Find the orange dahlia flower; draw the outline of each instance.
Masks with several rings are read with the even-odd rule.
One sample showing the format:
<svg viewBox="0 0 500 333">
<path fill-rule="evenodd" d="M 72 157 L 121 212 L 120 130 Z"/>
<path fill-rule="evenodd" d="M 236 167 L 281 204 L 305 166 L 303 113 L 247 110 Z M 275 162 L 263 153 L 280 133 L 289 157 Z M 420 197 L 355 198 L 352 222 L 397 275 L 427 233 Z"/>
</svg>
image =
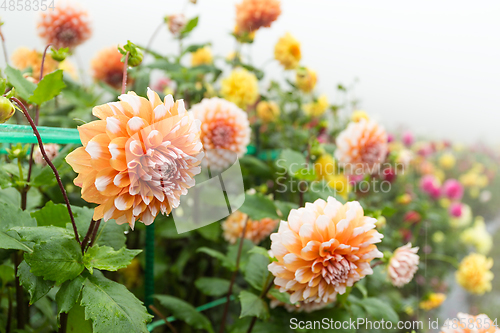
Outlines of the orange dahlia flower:
<svg viewBox="0 0 500 333">
<path fill-rule="evenodd" d="M 294 304 L 290 304 L 279 301 L 270 294 L 267 295 L 270 300 L 270 307 L 273 308 L 280 306 L 284 307 L 288 312 L 303 313 L 301 312 L 309 313 L 320 310 L 324 308 L 330 304 L 334 304 L 335 300 L 328 303 L 319 303 L 311 302 L 307 303 L 303 301 L 298 302 Z"/>
<path fill-rule="evenodd" d="M 74 181 L 75 185 L 82 187 L 82 198 L 86 201 L 99 204 L 94 213 L 94 219 L 115 219 L 118 224 L 128 223 L 133 229 L 136 220 L 140 220 L 147 225 L 151 224 L 158 213 L 168 214 L 179 205 L 181 195 L 186 194 L 188 189 L 195 184 L 194 176 L 200 172 L 200 164 L 203 154 L 200 139 L 200 122 L 187 113 L 182 100 L 175 102 L 171 95 L 166 96 L 163 104 L 155 92 L 148 89 L 148 99 L 138 96 L 133 92 L 119 96 L 120 101 L 94 107 L 93 114 L 100 119 L 79 127 L 80 136 L 83 146 L 69 154 L 66 160 L 79 175 Z"/>
<path fill-rule="evenodd" d="M 251 240 L 253 243 L 258 244 L 265 238 L 269 236 L 276 228 L 280 220 L 274 220 L 270 218 L 265 218 L 261 220 L 248 220 L 244 238 Z M 241 236 L 245 223 L 248 217 L 247 215 L 238 211 L 234 211 L 222 224 L 223 233 L 225 240 L 234 245 Z"/>
<path fill-rule="evenodd" d="M 493 325 L 496 325 L 496 320 L 494 323 L 486 314 L 481 314 L 477 316 L 473 316 L 468 314 L 462 313 L 458 313 L 456 318 L 452 319 L 447 319 L 444 325 L 441 330 L 441 333 L 500 333 L 500 329 Z"/>
<path fill-rule="evenodd" d="M 294 209 L 289 214 L 288 221 L 281 221 L 278 232 L 271 235 L 271 249 L 277 260 L 268 266 L 269 271 L 275 276 L 274 283 L 279 286 L 281 292 L 291 292 L 290 301 L 294 303 L 301 301 L 307 302 L 326 303 L 333 301 L 337 294 L 344 294 L 346 289 L 364 277 L 373 273 L 370 263 L 374 258 L 380 258 L 384 255 L 378 250 L 375 244 L 381 241 L 382 235 L 375 230 L 376 218 L 365 217 L 361 205 L 355 201 L 349 202 L 344 205 L 331 196 L 327 201 L 319 199 L 312 203 L 306 203 L 305 207 Z"/>
<path fill-rule="evenodd" d="M 280 2 L 279 0 L 243 0 L 241 3 L 236 5 L 236 21 L 239 31 L 254 31 L 262 27 L 270 27 L 272 22 L 273 22 L 278 18 L 281 13 Z"/>
<path fill-rule="evenodd" d="M 43 55 L 42 53 L 35 50 L 31 50 L 25 47 L 20 47 L 14 51 L 11 57 L 14 67 L 20 70 L 25 70 L 31 67 L 31 75 L 37 82 L 40 76 L 41 66 Z M 58 62 L 52 59 L 51 55 L 46 55 L 44 65 L 44 75 L 52 72 L 58 68 Z"/>
<path fill-rule="evenodd" d="M 37 25 L 39 32 L 39 36 L 46 41 L 46 44 L 51 43 L 57 48 L 67 47 L 71 49 L 81 44 L 90 38 L 92 31 L 90 25 L 90 20 L 87 12 L 78 6 L 67 4 L 63 5 L 59 5 L 53 10 L 42 12 L 40 19 Z"/>
<path fill-rule="evenodd" d="M 199 103 L 192 106 L 191 110 L 195 118 L 200 120 L 202 124 L 201 129 L 201 139 L 204 149 L 222 149 L 232 151 L 239 157 L 243 156 L 247 150 L 247 146 L 250 141 L 251 130 L 249 124 L 247 113 L 242 110 L 233 103 L 217 97 L 208 99 L 204 99 Z M 220 169 L 226 167 L 228 163 L 219 152 L 215 154 L 207 154 L 208 163 Z"/>
<path fill-rule="evenodd" d="M 385 161 L 388 150 L 387 134 L 383 128 L 373 121 L 369 121 L 362 119 L 358 122 L 351 122 L 344 131 L 340 133 L 336 140 L 337 148 L 335 152 L 335 156 L 341 166 L 349 172 L 364 173 L 374 173 L 379 165 Z"/>
<path fill-rule="evenodd" d="M 117 89 L 121 88 L 123 77 L 123 67 L 124 65 L 121 61 L 121 55 L 116 47 L 110 47 L 102 50 L 92 59 L 91 64 L 94 79 L 98 81 L 102 81 L 114 88 Z M 129 75 L 127 78 L 127 85 L 132 84 L 132 80 Z"/>
</svg>

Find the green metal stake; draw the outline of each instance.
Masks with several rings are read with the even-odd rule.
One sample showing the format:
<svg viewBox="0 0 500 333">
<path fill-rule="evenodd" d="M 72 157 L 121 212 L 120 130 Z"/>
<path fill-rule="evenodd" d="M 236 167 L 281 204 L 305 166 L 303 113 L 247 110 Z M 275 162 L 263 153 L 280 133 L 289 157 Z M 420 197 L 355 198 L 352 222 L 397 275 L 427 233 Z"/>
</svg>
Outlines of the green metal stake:
<svg viewBox="0 0 500 333">
<path fill-rule="evenodd" d="M 154 315 L 154 312 L 148 307 L 153 304 L 154 286 L 154 277 L 155 237 L 155 231 L 154 222 L 152 224 L 146 227 L 146 233 L 145 254 L 146 258 L 145 277 L 145 304 L 147 309 L 150 314 Z"/>
</svg>

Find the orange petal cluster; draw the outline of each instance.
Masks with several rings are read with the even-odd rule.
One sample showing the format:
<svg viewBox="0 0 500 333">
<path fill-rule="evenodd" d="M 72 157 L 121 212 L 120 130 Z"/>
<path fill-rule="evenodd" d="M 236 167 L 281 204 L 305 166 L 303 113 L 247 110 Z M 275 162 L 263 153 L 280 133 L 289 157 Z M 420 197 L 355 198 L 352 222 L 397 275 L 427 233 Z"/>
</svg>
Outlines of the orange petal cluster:
<svg viewBox="0 0 500 333">
<path fill-rule="evenodd" d="M 94 79 L 98 81 L 102 81 L 114 88 L 117 89 L 121 88 L 123 77 L 123 68 L 124 64 L 120 61 L 122 56 L 119 52 L 117 48 L 113 46 L 113 47 L 106 48 L 97 53 L 97 55 L 92 59 L 91 64 Z M 132 81 L 128 75 L 127 80 L 127 85 L 132 84 Z"/>
<path fill-rule="evenodd" d="M 500 329 L 499 329 L 493 325 L 497 325 L 485 314 L 481 314 L 477 316 L 473 316 L 468 314 L 462 313 L 458 313 L 455 319 L 447 319 L 444 324 L 441 330 L 441 333 L 500 333 Z"/>
<path fill-rule="evenodd" d="M 63 5 L 59 4 L 54 9 L 43 12 L 37 25 L 39 36 L 45 40 L 47 44 L 49 43 L 53 44 L 56 48 L 62 48 L 67 47 L 71 49 L 81 44 L 91 37 L 92 29 L 91 31 L 90 20 L 87 11 L 84 10 L 76 6 L 68 4 Z"/>
<path fill-rule="evenodd" d="M 279 0 L 243 0 L 241 3 L 236 5 L 236 23 L 240 31 L 247 31 L 249 32 L 254 31 L 262 27 L 270 27 L 272 22 L 273 22 L 278 18 L 281 13 L 280 2 Z"/>
<path fill-rule="evenodd" d="M 306 203 L 305 207 L 292 210 L 289 215 L 288 221 L 281 221 L 278 232 L 271 235 L 271 250 L 277 261 L 270 264 L 267 269 L 275 276 L 274 283 L 279 286 L 281 292 L 289 292 L 291 303 L 302 302 L 328 303 L 334 301 L 337 294 L 344 294 L 346 289 L 365 276 L 373 273 L 370 263 L 374 258 L 380 258 L 384 255 L 378 250 L 375 244 L 381 241 L 384 236 L 375 230 L 376 219 L 364 216 L 364 212 L 360 204 L 354 201 L 343 204 L 332 197 L 326 201 L 319 199 L 312 203 Z"/>
<path fill-rule="evenodd" d="M 100 119 L 79 127 L 80 136 L 83 146 L 69 154 L 66 160 L 79 175 L 74 181 L 75 185 L 82 187 L 82 198 L 86 201 L 99 204 L 94 213 L 94 219 L 115 219 L 118 224 L 128 223 L 133 229 L 135 221 L 139 220 L 147 225 L 151 224 L 158 213 L 168 214 L 179 205 L 181 197 L 195 184 L 194 176 L 200 172 L 200 165 L 203 155 L 200 139 L 200 121 L 195 119 L 186 111 L 182 100 L 175 102 L 171 95 L 166 96 L 163 103 L 155 92 L 148 89 L 148 99 L 138 96 L 133 92 L 119 96 L 120 101 L 94 107 L 93 114 Z"/>
<path fill-rule="evenodd" d="M 258 244 L 265 238 L 269 236 L 276 228 L 280 220 L 274 220 L 270 218 L 265 218 L 260 220 L 256 220 L 248 219 L 247 226 L 245 233 L 244 238 L 251 240 L 253 243 Z M 241 237 L 246 220 L 248 217 L 247 215 L 238 211 L 234 211 L 222 224 L 223 234 L 225 239 L 231 244 L 235 244 L 237 240 Z"/>
<path fill-rule="evenodd" d="M 43 55 L 42 53 L 36 50 L 32 50 L 25 47 L 20 47 L 14 51 L 11 57 L 14 67 L 20 70 L 25 70 L 31 67 L 31 75 L 37 82 L 40 76 L 41 66 Z M 58 62 L 52 59 L 52 57 L 47 54 L 44 63 L 44 76 L 47 74 L 52 72 L 58 68 Z"/>
<path fill-rule="evenodd" d="M 351 122 L 344 131 L 340 133 L 336 140 L 337 148 L 335 152 L 335 157 L 343 168 L 349 172 L 358 174 L 367 173 L 374 173 L 378 171 L 380 164 L 384 162 L 388 151 L 387 134 L 384 129 L 375 122 L 370 120 L 362 119 L 358 122 Z"/>
</svg>

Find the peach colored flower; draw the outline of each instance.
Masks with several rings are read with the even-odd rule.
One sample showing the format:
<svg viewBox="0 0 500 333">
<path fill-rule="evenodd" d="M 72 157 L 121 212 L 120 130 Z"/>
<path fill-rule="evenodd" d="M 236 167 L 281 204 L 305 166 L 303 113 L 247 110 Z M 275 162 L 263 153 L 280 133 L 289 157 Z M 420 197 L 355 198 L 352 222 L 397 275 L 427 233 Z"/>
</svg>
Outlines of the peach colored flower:
<svg viewBox="0 0 500 333">
<path fill-rule="evenodd" d="M 92 31 L 90 25 L 89 17 L 87 12 L 78 6 L 67 4 L 58 4 L 54 9 L 43 12 L 37 25 L 38 33 L 40 37 L 44 39 L 47 44 L 49 43 L 53 44 L 56 48 L 62 48 L 64 47 L 73 48 L 81 44 L 90 38 Z"/>
<path fill-rule="evenodd" d="M 184 15 L 185 14 L 174 14 L 167 17 L 167 23 L 169 31 L 175 36 L 178 36 L 185 27 L 187 23 L 187 21 Z"/>
<path fill-rule="evenodd" d="M 335 156 L 341 166 L 342 166 L 349 172 L 353 172 L 373 173 L 378 171 L 376 167 L 385 161 L 388 149 L 387 138 L 387 132 L 375 122 L 362 119 L 358 122 L 351 122 L 344 131 L 340 133 L 336 140 L 337 148 L 335 152 Z"/>
<path fill-rule="evenodd" d="M 46 153 L 50 160 L 51 161 L 56 157 L 58 156 L 59 152 L 60 146 L 56 144 L 45 144 L 44 147 Z M 47 163 L 43 157 L 41 153 L 41 149 L 37 146 L 35 150 L 33 155 L 35 163 L 43 166 L 47 165 Z"/>
<path fill-rule="evenodd" d="M 280 306 L 284 307 L 288 312 L 303 313 L 301 312 L 309 313 L 320 310 L 331 304 L 335 303 L 336 299 L 326 303 L 320 302 L 321 303 L 311 302 L 307 302 L 301 301 L 294 304 L 290 304 L 279 301 L 270 294 L 267 295 L 270 300 L 270 307 L 273 308 Z"/>
<path fill-rule="evenodd" d="M 195 118 L 200 120 L 202 124 L 201 129 L 201 139 L 204 149 L 222 149 L 232 151 L 239 157 L 243 156 L 247 150 L 247 146 L 250 141 L 251 130 L 249 124 L 247 114 L 233 103 L 217 97 L 208 99 L 204 99 L 199 103 L 192 106 L 191 110 Z M 220 154 L 208 154 L 207 157 L 210 166 L 216 166 L 223 168 L 227 165 L 227 161 L 221 158 Z"/>
<path fill-rule="evenodd" d="M 370 263 L 374 258 L 380 258 L 384 255 L 378 250 L 375 244 L 381 241 L 382 235 L 375 230 L 376 218 L 365 217 L 361 205 L 355 201 L 349 202 L 344 205 L 331 196 L 326 201 L 319 199 L 312 203 L 306 203 L 305 207 L 294 209 L 289 214 L 288 221 L 281 221 L 278 232 L 271 235 L 271 249 L 277 261 L 271 263 L 267 268 L 275 277 L 274 283 L 279 286 L 281 292 L 291 292 L 290 300 L 292 304 L 301 301 L 307 302 L 326 303 L 334 300 L 337 293 L 341 294 L 345 293 L 346 289 L 365 276 L 373 273 Z"/>
<path fill-rule="evenodd" d="M 236 22 L 240 31 L 254 31 L 262 27 L 270 27 L 272 22 L 274 22 L 279 16 L 281 14 L 280 1 L 276 0 L 243 0 L 241 3 L 236 5 Z"/>
<path fill-rule="evenodd" d="M 195 185 L 194 176 L 200 172 L 200 164 L 203 154 L 200 139 L 200 121 L 195 119 L 186 111 L 182 100 L 175 102 L 171 95 L 166 96 L 163 104 L 155 92 L 148 88 L 147 94 L 149 99 L 137 96 L 133 91 L 119 96 L 120 101 L 94 107 L 93 113 L 99 120 L 91 122 L 79 127 L 80 136 L 83 146 L 68 155 L 65 159 L 79 175 L 74 181 L 75 185 L 82 187 L 82 198 L 86 201 L 99 204 L 94 213 L 94 219 L 115 219 L 118 224 L 128 223 L 132 228 L 138 219 L 147 225 L 151 224 L 158 213 L 168 214 L 179 205 L 181 195 L 187 194 L 187 189 Z"/>
<path fill-rule="evenodd" d="M 93 73 L 93 78 L 98 81 L 102 81 L 114 88 L 117 89 L 121 88 L 123 77 L 123 67 L 124 65 L 121 61 L 121 55 L 116 47 L 112 46 L 113 47 L 106 48 L 98 52 L 96 56 L 92 59 L 91 64 L 92 69 Z M 132 80 L 129 75 L 127 78 L 127 85 L 132 84 Z"/>
<path fill-rule="evenodd" d="M 452 319 L 447 319 L 444 324 L 441 330 L 441 333 L 500 333 L 500 329 L 494 326 L 495 324 L 487 315 L 481 314 L 477 316 L 473 316 L 468 314 L 462 313 L 458 313 L 456 318 Z"/>
<path fill-rule="evenodd" d="M 409 243 L 395 250 L 393 255 L 389 262 L 388 269 L 389 274 L 388 274 L 392 284 L 397 287 L 401 287 L 408 283 L 412 280 L 415 273 L 418 269 L 419 260 L 419 256 L 417 254 L 419 248 L 417 247 L 412 248 L 410 243 Z"/>
<path fill-rule="evenodd" d="M 14 67 L 20 70 L 25 70 L 31 67 L 31 75 L 35 80 L 37 82 L 40 76 L 41 65 L 43 54 L 35 50 L 31 50 L 25 47 L 20 47 L 14 51 L 11 57 Z M 52 72 L 58 68 L 58 61 L 53 60 L 48 54 L 45 59 L 44 66 L 44 76 L 47 74 Z"/>
<path fill-rule="evenodd" d="M 252 241 L 253 243 L 258 244 L 265 238 L 269 236 L 276 228 L 278 226 L 279 220 L 274 220 L 270 218 L 265 218 L 261 220 L 256 220 L 248 219 L 247 226 L 244 237 Z M 235 244 L 242 234 L 245 222 L 248 217 L 249 216 L 239 211 L 235 211 L 222 223 L 223 235 L 226 240 L 231 244 Z"/>
</svg>

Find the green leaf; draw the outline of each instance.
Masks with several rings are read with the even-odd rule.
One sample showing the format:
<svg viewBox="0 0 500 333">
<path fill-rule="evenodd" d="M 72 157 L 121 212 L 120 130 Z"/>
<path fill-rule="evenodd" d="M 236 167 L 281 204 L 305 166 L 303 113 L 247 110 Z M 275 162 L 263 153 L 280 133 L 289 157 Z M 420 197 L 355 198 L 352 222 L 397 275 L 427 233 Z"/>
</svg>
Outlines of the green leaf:
<svg viewBox="0 0 500 333">
<path fill-rule="evenodd" d="M 219 260 L 223 266 L 233 271 L 236 269 L 235 263 L 227 257 L 227 256 L 220 252 L 207 247 L 202 247 L 197 249 L 197 252 L 208 254 L 210 256 Z"/>
<path fill-rule="evenodd" d="M 75 304 L 69 312 L 68 317 L 67 323 L 66 332 L 71 333 L 93 333 L 92 325 L 92 321 L 85 319 L 85 308 L 79 305 L 80 304 Z"/>
<path fill-rule="evenodd" d="M 4 170 L 1 167 L 0 169 L 0 188 L 6 188 L 11 186 L 11 178 L 9 174 Z"/>
<path fill-rule="evenodd" d="M 56 295 L 56 301 L 59 313 L 68 313 L 73 307 L 76 303 L 80 296 L 80 294 L 86 279 L 82 275 L 78 275 L 75 279 L 64 282 L 61 286 L 59 290 Z"/>
<path fill-rule="evenodd" d="M 381 213 L 382 216 L 386 217 L 390 217 L 397 213 L 397 209 L 388 205 L 386 205 L 383 209 Z"/>
<path fill-rule="evenodd" d="M 55 281 L 57 285 L 76 277 L 82 272 L 84 268 L 82 255 L 80 246 L 75 239 L 63 238 L 56 238 L 47 241 L 33 247 L 33 253 L 29 255 L 25 254 L 25 259 L 31 268 L 31 272 L 37 276 L 41 276 L 45 279 Z"/>
<path fill-rule="evenodd" d="M 267 266 L 269 265 L 270 261 L 268 257 L 265 257 L 259 254 L 252 254 L 245 268 L 244 275 L 245 280 L 254 288 L 261 291 L 267 287 L 266 282 L 269 283 L 268 277 L 270 273 L 269 272 Z"/>
<path fill-rule="evenodd" d="M 269 290 L 269 294 L 270 294 L 279 301 L 287 304 L 291 304 L 290 299 L 290 294 L 286 292 L 280 292 L 278 288 L 272 288 Z"/>
<path fill-rule="evenodd" d="M 104 277 L 101 272 L 95 271 L 93 275 L 88 276 L 83 287 L 82 294 L 81 305 L 85 307 L 85 319 L 92 320 L 93 328 L 93 332 L 120 332 L 149 333 L 146 324 L 153 318 L 147 312 L 142 302 L 135 297 L 125 286 L 110 280 Z"/>
<path fill-rule="evenodd" d="M 244 272 L 249 259 L 250 255 L 249 251 L 255 246 L 252 241 L 248 239 L 244 239 L 243 242 L 241 254 L 239 264 L 239 269 Z M 240 244 L 240 239 L 235 244 L 228 246 L 227 257 L 230 261 L 233 267 L 236 267 L 237 258 Z"/>
<path fill-rule="evenodd" d="M 83 258 L 83 262 L 85 266 L 90 272 L 92 275 L 93 271 L 93 267 L 101 270 L 114 271 L 118 270 L 118 269 L 127 267 L 135 256 L 142 252 L 142 250 L 130 250 L 125 247 L 121 248 L 120 250 L 116 251 L 111 247 L 107 246 L 93 246 L 86 252 Z"/>
<path fill-rule="evenodd" d="M 195 17 L 187 22 L 186 26 L 184 28 L 181 32 L 181 34 L 183 38 L 187 36 L 198 24 L 198 17 Z"/>
<path fill-rule="evenodd" d="M 204 294 L 209 296 L 218 297 L 222 296 L 227 294 L 229 289 L 230 281 L 224 279 L 212 277 L 201 277 L 195 281 L 195 285 L 197 289 L 198 289 Z M 235 285 L 233 285 L 233 293 L 234 289 Z"/>
<path fill-rule="evenodd" d="M 36 220 L 32 218 L 28 212 L 22 210 L 18 207 L 6 203 L 0 202 L 0 231 L 4 231 L 13 227 L 18 226 L 36 226 Z"/>
<path fill-rule="evenodd" d="M 39 105 L 50 100 L 59 94 L 63 88 L 67 87 L 66 86 L 63 80 L 63 70 L 59 69 L 49 74 L 45 75 L 41 81 L 38 84 L 32 95 L 29 99 L 32 103 Z"/>
<path fill-rule="evenodd" d="M 3 249 L 12 249 L 25 251 L 29 252 L 33 252 L 32 251 L 29 247 L 10 235 L 0 231 L 0 248 Z"/>
<path fill-rule="evenodd" d="M 308 164 L 303 154 L 299 152 L 289 149 L 284 149 L 281 153 L 276 161 L 276 164 L 279 172 L 286 172 L 293 176 L 301 169 L 308 167 Z"/>
<path fill-rule="evenodd" d="M 215 241 L 217 241 L 220 235 L 222 230 L 221 231 L 220 223 L 212 223 L 210 224 L 205 226 L 197 229 L 196 230 L 202 237 L 208 240 Z"/>
<path fill-rule="evenodd" d="M 361 306 L 365 309 L 367 313 L 374 317 L 376 319 L 384 319 L 392 322 L 396 322 L 400 319 L 397 314 L 391 306 L 385 302 L 377 298 L 373 298 L 369 297 L 362 300 L 356 303 Z"/>
<path fill-rule="evenodd" d="M 32 174 L 32 180 L 29 184 L 33 187 L 48 186 L 53 186 L 57 184 L 57 182 L 51 167 L 45 166 Z M 72 170 L 70 166 L 66 163 L 65 159 L 68 153 L 73 149 L 74 145 L 67 145 L 58 153 L 60 154 L 51 161 L 58 171 L 60 175 Z"/>
<path fill-rule="evenodd" d="M 159 301 L 161 305 L 170 311 L 174 317 L 185 322 L 191 326 L 196 329 L 204 329 L 208 331 L 213 333 L 214 331 L 210 322 L 204 315 L 199 312 L 190 304 L 178 298 L 166 295 L 155 295 L 154 297 Z"/>
<path fill-rule="evenodd" d="M 265 196 L 259 193 L 249 195 L 251 194 L 245 194 L 245 201 L 243 205 L 238 210 L 246 214 L 253 220 L 260 220 L 264 218 L 269 218 L 278 219 L 281 217 L 277 214 L 277 210 L 272 200 Z"/>
<path fill-rule="evenodd" d="M 51 225 L 64 228 L 68 222 L 72 222 L 71 221 L 66 205 L 62 204 L 55 204 L 51 201 L 48 201 L 42 209 L 31 213 L 31 216 L 36 219 L 39 226 L 47 226 Z"/>
<path fill-rule="evenodd" d="M 256 295 L 250 292 L 246 291 L 242 291 L 239 296 L 241 304 L 241 311 L 240 318 L 247 317 L 245 316 L 257 317 L 260 319 L 265 320 L 269 318 L 269 311 L 267 303 L 265 302 Z"/>
<path fill-rule="evenodd" d="M 249 252 L 248 250 L 248 254 L 252 254 L 252 253 L 261 255 L 271 260 L 271 258 L 267 249 L 264 248 L 259 246 L 254 246 Z"/>
<path fill-rule="evenodd" d="M 4 286 L 9 282 L 14 280 L 15 278 L 15 272 L 14 268 L 8 265 L 4 264 L 5 265 L 0 265 L 0 279 L 2 282 L 3 286 Z"/>
<path fill-rule="evenodd" d="M 22 261 L 19 265 L 17 271 L 17 275 L 19 278 L 20 284 L 24 286 L 25 289 L 27 289 L 30 295 L 30 299 L 29 303 L 32 304 L 34 303 L 47 294 L 54 285 L 54 281 L 48 281 L 38 276 L 36 276 L 30 272 L 30 266 L 25 262 L 27 261 Z"/>
<path fill-rule="evenodd" d="M 15 88 L 20 97 L 21 97 L 25 100 L 27 100 L 31 97 L 37 86 L 33 83 L 27 80 L 20 71 L 11 67 L 8 64 L 6 70 L 5 68 L 5 73 L 9 81 Z"/>
<path fill-rule="evenodd" d="M 261 160 L 251 155 L 244 155 L 243 157 L 239 158 L 239 162 L 241 166 L 247 173 L 252 175 L 266 177 L 271 178 L 272 174 L 270 167 L 265 163 Z"/>
<path fill-rule="evenodd" d="M 53 238 L 74 238 L 74 234 L 72 231 L 58 227 L 50 226 L 44 226 L 40 227 L 14 227 L 10 229 L 17 232 L 23 242 L 30 242 L 38 244 Z"/>
<path fill-rule="evenodd" d="M 204 43 L 200 44 L 196 44 L 190 45 L 184 49 L 182 54 L 190 53 L 195 52 L 199 49 L 200 49 L 208 45 L 211 45 L 211 43 Z"/>
</svg>

